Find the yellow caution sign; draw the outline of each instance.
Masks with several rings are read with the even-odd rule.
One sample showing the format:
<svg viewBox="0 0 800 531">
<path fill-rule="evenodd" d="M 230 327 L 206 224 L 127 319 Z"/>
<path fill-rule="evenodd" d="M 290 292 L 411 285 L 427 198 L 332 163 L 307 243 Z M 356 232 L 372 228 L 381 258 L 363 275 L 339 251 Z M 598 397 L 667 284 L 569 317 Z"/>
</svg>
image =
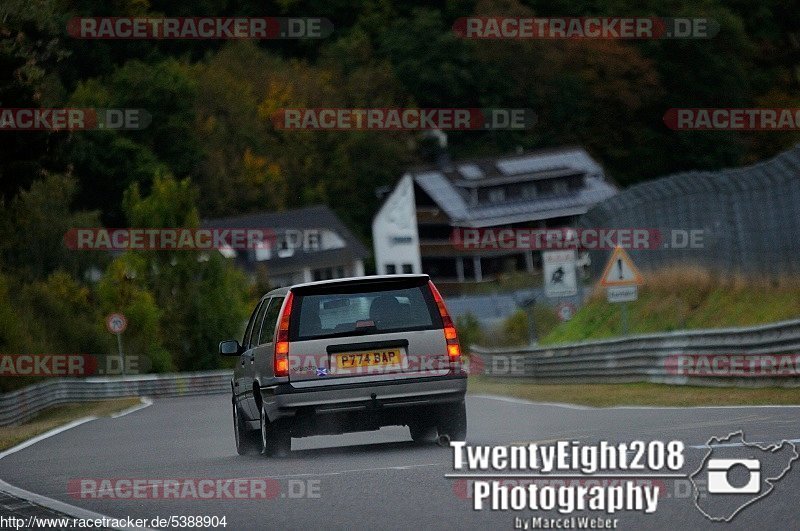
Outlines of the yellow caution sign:
<svg viewBox="0 0 800 531">
<path fill-rule="evenodd" d="M 607 264 L 600 281 L 600 285 L 604 287 L 637 286 L 643 284 L 643 276 L 633 263 L 631 259 L 622 247 L 616 247 Z"/>
</svg>

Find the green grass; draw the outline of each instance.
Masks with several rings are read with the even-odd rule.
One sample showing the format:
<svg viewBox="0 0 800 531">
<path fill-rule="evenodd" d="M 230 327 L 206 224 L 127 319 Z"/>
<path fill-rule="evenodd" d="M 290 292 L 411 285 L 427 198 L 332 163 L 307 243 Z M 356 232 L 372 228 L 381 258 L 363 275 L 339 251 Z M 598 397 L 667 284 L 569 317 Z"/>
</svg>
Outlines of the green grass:
<svg viewBox="0 0 800 531">
<path fill-rule="evenodd" d="M 596 407 L 606 407 L 622 405 L 641 406 L 687 406 L 730 405 L 800 405 L 800 388 L 751 388 L 674 386 L 670 385 L 645 383 L 611 384 L 543 384 L 517 379 L 512 380 L 493 378 L 482 376 L 471 376 L 468 381 L 468 394 L 490 394 L 515 397 L 538 402 L 554 402 L 575 404 Z"/>
<path fill-rule="evenodd" d="M 703 270 L 689 267 L 645 275 L 645 285 L 639 288 L 639 299 L 628 304 L 629 333 L 633 334 L 671 331 L 676 330 L 755 325 L 800 317 L 800 279 L 781 279 L 773 281 L 750 280 L 739 277 L 720 277 Z M 621 335 L 621 305 L 606 302 L 604 291 L 597 291 L 571 321 L 557 326 L 539 342 L 548 344 L 614 337 Z"/>
<path fill-rule="evenodd" d="M 47 409 L 39 414 L 29 421 L 17 426 L 0 427 L 0 450 L 4 450 L 45 432 L 83 417 L 92 416 L 106 416 L 141 403 L 139 398 L 122 398 L 118 399 L 66 404 Z"/>
</svg>

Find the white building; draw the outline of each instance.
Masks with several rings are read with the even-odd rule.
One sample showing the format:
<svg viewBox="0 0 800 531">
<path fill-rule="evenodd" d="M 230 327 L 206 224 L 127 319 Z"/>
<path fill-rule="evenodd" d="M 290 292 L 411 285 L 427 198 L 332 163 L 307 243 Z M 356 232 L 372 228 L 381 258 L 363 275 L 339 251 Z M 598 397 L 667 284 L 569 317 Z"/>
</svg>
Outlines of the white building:
<svg viewBox="0 0 800 531">
<path fill-rule="evenodd" d="M 427 273 L 439 282 L 479 282 L 509 271 L 536 271 L 541 265 L 540 252 L 514 250 L 468 251 L 456 249 L 451 242 L 453 228 L 544 228 L 573 226 L 577 218 L 595 204 L 617 193 L 616 187 L 606 180 L 602 167 L 582 148 L 564 148 L 491 159 L 463 161 L 409 171 L 399 181 L 374 218 L 372 229 L 377 274 L 410 273 Z"/>
</svg>

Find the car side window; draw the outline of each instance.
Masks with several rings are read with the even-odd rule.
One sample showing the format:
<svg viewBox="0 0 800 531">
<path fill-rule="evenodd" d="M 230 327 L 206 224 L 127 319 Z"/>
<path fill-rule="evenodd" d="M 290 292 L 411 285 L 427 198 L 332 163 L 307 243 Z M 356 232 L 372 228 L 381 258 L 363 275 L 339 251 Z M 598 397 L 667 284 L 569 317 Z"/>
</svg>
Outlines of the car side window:
<svg viewBox="0 0 800 531">
<path fill-rule="evenodd" d="M 259 345 L 272 342 L 275 329 L 280 311 L 284 298 L 282 297 L 276 297 L 271 300 L 270 305 L 265 314 L 260 333 Z"/>
<path fill-rule="evenodd" d="M 264 315 L 268 307 L 270 302 L 270 298 L 266 298 L 262 303 L 259 308 L 255 319 L 253 328 L 246 348 L 251 348 L 255 347 L 258 343 L 260 327 L 261 322 L 263 321 Z"/>
<path fill-rule="evenodd" d="M 248 348 L 252 330 L 256 322 L 256 317 L 260 309 L 261 309 L 262 303 L 257 304 L 252 313 L 245 331 L 241 344 L 244 349 Z"/>
<path fill-rule="evenodd" d="M 253 332 L 253 328 L 257 322 L 256 317 L 261 310 L 261 308 L 267 301 L 263 301 L 258 303 L 253 311 L 253 313 L 250 317 L 250 322 L 247 323 L 247 328 L 244 332 L 244 336 L 242 339 L 242 348 L 246 350 L 249 348 L 250 340 L 250 336 Z"/>
</svg>

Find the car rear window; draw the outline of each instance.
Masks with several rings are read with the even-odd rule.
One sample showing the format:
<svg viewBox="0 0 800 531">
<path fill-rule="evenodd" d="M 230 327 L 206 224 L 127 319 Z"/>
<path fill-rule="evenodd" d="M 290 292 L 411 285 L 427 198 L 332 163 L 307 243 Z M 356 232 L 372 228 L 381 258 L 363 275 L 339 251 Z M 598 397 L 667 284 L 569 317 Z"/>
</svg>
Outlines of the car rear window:
<svg viewBox="0 0 800 531">
<path fill-rule="evenodd" d="M 290 340 L 298 340 L 349 335 L 366 335 L 384 332 L 404 330 L 421 330 L 441 327 L 441 320 L 436 312 L 436 307 L 427 285 L 404 288 L 346 293 L 315 294 L 301 295 L 297 298 L 298 306 L 293 310 L 290 328 Z"/>
</svg>

